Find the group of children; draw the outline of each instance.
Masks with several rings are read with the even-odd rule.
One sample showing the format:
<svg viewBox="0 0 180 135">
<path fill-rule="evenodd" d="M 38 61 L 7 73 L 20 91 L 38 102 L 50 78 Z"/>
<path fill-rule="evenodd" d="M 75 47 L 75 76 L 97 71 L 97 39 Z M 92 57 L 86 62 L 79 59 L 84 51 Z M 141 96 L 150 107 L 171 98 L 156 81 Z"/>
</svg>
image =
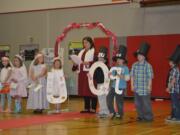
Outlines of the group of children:
<svg viewBox="0 0 180 135">
<path fill-rule="evenodd" d="M 137 61 L 132 66 L 130 73 L 127 64 L 126 55 L 127 51 L 126 47 L 122 45 L 119 46 L 119 52 L 113 57 L 114 65 L 117 69 L 109 73 L 109 77 L 111 76 L 115 76 L 114 80 L 111 77 L 110 89 L 107 95 L 106 94 L 98 96 L 98 99 L 100 107 L 98 117 L 105 117 L 118 118 L 122 119 L 124 115 L 123 106 L 124 102 L 124 98 L 125 92 L 127 88 L 127 81 L 131 80 L 131 89 L 134 93 L 135 104 L 137 112 L 137 121 L 153 121 L 153 116 L 151 104 L 151 94 L 152 88 L 153 70 L 151 64 L 147 60 L 147 54 L 150 47 L 147 43 L 143 43 L 138 50 L 133 54 L 137 57 Z M 0 95 L 1 101 L 0 112 L 12 112 L 11 101 L 12 96 L 15 102 L 14 113 L 20 113 L 22 110 L 22 97 L 28 97 L 27 104 L 27 109 L 33 109 L 35 113 L 42 113 L 44 109 L 49 109 L 49 104 L 47 100 L 46 89 L 46 85 L 47 68 L 44 62 L 44 57 L 42 53 L 38 53 L 35 57 L 31 64 L 28 73 L 26 67 L 23 63 L 23 58 L 19 55 L 14 55 L 13 64 L 7 56 L 2 57 L 2 64 L 3 66 L 0 73 Z M 171 69 L 169 73 L 167 84 L 167 92 L 171 93 L 172 107 L 172 111 L 171 116 L 166 119 L 169 121 L 180 121 L 180 102 L 179 98 L 180 88 L 180 72 L 178 66 L 179 61 L 180 57 L 180 45 L 178 45 L 176 50 L 170 58 L 170 63 Z M 96 69 L 93 79 L 96 81 L 97 87 L 101 87 L 105 81 L 103 77 L 104 76 L 101 68 Z M 106 48 L 102 47 L 99 52 L 97 60 L 102 62 L 108 65 L 107 52 Z M 55 58 L 53 62 L 53 71 L 62 69 L 61 59 Z M 28 92 L 26 88 L 28 87 L 29 81 L 31 85 Z M 116 102 L 117 110 L 116 112 L 114 103 L 114 98 Z M 8 106 L 5 109 L 5 104 Z M 122 72 L 118 72 L 119 69 Z M 7 103 L 5 102 L 7 97 Z"/>
<path fill-rule="evenodd" d="M 105 99 L 103 103 L 99 102 L 100 108 L 99 117 L 105 117 L 118 118 L 122 119 L 124 114 L 123 108 L 124 104 L 124 98 L 125 92 L 127 88 L 127 81 L 129 81 L 131 75 L 131 88 L 133 92 L 134 90 L 135 96 L 135 103 L 137 108 L 138 116 L 138 120 L 148 121 L 152 121 L 153 119 L 150 100 L 150 95 L 153 75 L 152 66 L 147 62 L 146 57 L 147 53 L 149 49 L 149 45 L 145 43 L 143 43 L 140 48 L 135 54 L 136 55 L 138 60 L 137 62 L 133 64 L 132 68 L 131 73 L 128 70 L 126 57 L 127 49 L 125 46 L 121 45 L 119 47 L 119 52 L 113 57 L 114 65 L 114 66 L 110 68 L 116 67 L 116 69 L 109 73 L 109 77 L 112 76 L 116 76 L 113 78 L 111 78 L 110 89 L 108 94 L 103 98 Z M 102 57 L 99 56 L 104 56 L 104 62 L 107 62 L 107 54 L 103 55 L 99 55 L 98 59 L 102 61 Z M 98 80 L 103 77 L 96 75 L 97 74 L 95 71 L 96 80 Z M 117 111 L 115 110 L 114 99 L 117 107 Z M 98 96 L 98 100 L 101 101 L 101 96 Z M 102 50 L 101 48 L 99 53 L 102 53 L 103 48 Z M 107 111 L 102 111 L 104 110 L 105 107 Z M 120 72 L 117 71 L 119 70 Z M 118 81 L 116 80 L 119 79 Z"/>
<path fill-rule="evenodd" d="M 118 118 L 122 119 L 124 114 L 123 108 L 124 100 L 124 95 L 127 88 L 127 81 L 131 79 L 131 89 L 134 93 L 135 104 L 137 113 L 137 121 L 153 121 L 153 114 L 151 104 L 151 94 L 152 88 L 153 70 L 151 64 L 147 60 L 147 54 L 150 48 L 150 46 L 146 43 L 142 43 L 140 47 L 134 54 L 138 61 L 133 64 L 130 73 L 127 65 L 126 54 L 127 50 L 125 46 L 119 45 L 119 52 L 113 57 L 114 65 L 110 68 L 116 67 L 116 71 L 109 72 L 109 76 L 117 76 L 111 79 L 109 94 L 105 95 L 98 96 L 99 106 L 100 109 L 98 115 L 100 117 L 105 117 Z M 169 74 L 167 92 L 171 93 L 172 107 L 172 111 L 171 115 L 166 119 L 169 121 L 180 121 L 180 98 L 179 100 L 180 92 L 180 72 L 178 66 L 180 59 L 180 45 L 178 45 L 175 51 L 169 59 L 169 62 L 171 69 Z M 94 79 L 97 84 L 97 88 L 104 83 L 105 79 L 104 81 L 102 70 L 99 68 L 97 68 L 94 74 Z M 98 61 L 103 61 L 107 66 L 107 49 L 103 47 L 99 50 Z M 118 67 L 122 71 L 118 74 Z M 116 105 L 117 110 L 118 111 L 114 110 Z M 117 77 L 119 81 L 117 85 Z M 114 99 L 116 104 L 114 106 Z M 99 55 L 103 53 L 105 55 Z"/>
<path fill-rule="evenodd" d="M 47 100 L 46 89 L 46 84 L 47 68 L 45 63 L 44 62 L 44 56 L 42 53 L 38 53 L 35 57 L 31 64 L 29 68 L 29 72 L 28 73 L 26 67 L 23 62 L 23 58 L 19 55 L 15 55 L 12 64 L 10 60 L 7 56 L 2 57 L 2 64 L 3 66 L 0 73 L 0 81 L 1 85 L 0 90 L 0 95 L 1 101 L 0 112 L 5 112 L 9 113 L 11 112 L 17 113 L 21 113 L 22 109 L 22 98 L 28 96 L 27 105 L 27 109 L 33 109 L 35 114 L 36 113 L 42 113 L 44 109 L 48 109 L 49 108 L 49 104 Z M 53 71 L 62 69 L 61 61 L 59 58 L 55 58 L 53 62 Z M 14 101 L 14 110 L 12 111 L 11 102 L 13 97 Z M 29 88 L 29 91 L 27 91 L 27 88 Z M 7 107 L 4 106 L 7 104 Z"/>
</svg>

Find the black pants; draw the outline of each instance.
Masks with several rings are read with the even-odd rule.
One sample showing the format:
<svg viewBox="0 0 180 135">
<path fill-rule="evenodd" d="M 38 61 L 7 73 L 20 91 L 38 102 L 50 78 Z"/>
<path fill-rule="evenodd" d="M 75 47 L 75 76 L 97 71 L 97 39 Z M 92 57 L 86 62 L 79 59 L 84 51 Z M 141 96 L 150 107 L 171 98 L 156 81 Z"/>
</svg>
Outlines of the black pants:
<svg viewBox="0 0 180 135">
<path fill-rule="evenodd" d="M 117 106 L 118 112 L 122 117 L 124 113 L 123 109 L 124 107 L 124 91 L 122 95 L 120 95 L 116 93 L 114 88 L 111 88 L 111 89 L 108 94 L 107 97 L 107 105 L 110 112 L 111 113 L 115 113 L 114 106 L 114 96 L 115 98 L 116 104 Z"/>
<path fill-rule="evenodd" d="M 97 102 L 97 97 L 93 97 L 85 96 L 84 99 L 84 109 L 88 110 L 92 109 L 96 110 Z"/>
</svg>

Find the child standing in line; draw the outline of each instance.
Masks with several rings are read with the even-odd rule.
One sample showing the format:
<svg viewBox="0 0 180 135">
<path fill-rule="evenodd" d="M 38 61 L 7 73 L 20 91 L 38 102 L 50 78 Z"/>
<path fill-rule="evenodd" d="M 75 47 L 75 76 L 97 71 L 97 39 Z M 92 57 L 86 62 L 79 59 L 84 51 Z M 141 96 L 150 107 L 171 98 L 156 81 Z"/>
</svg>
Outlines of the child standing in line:
<svg viewBox="0 0 180 135">
<path fill-rule="evenodd" d="M 180 45 L 178 45 L 175 51 L 171 56 L 169 59 L 169 64 L 171 68 L 169 73 L 167 85 L 166 91 L 169 93 L 170 93 L 172 107 L 171 111 L 171 115 L 166 119 L 166 121 L 173 122 L 180 122 L 180 99 L 179 101 L 180 93 L 180 72 L 178 66 L 178 64 L 180 60 Z"/>
<path fill-rule="evenodd" d="M 61 95 L 63 91 L 62 88 L 64 87 L 61 87 L 61 83 L 58 81 L 64 81 L 65 79 L 65 77 L 60 76 L 61 73 L 64 74 L 63 71 L 62 67 L 62 63 L 59 57 L 55 57 L 53 61 L 53 67 L 51 71 L 52 73 L 53 71 L 54 77 L 53 82 L 54 86 L 53 95 L 56 99 L 57 96 L 57 98 L 61 96 L 63 95 Z M 60 103 L 56 103 L 58 104 L 55 104 L 55 109 L 56 107 L 55 113 L 60 113 Z M 66 91 L 67 93 L 67 88 Z"/>
<path fill-rule="evenodd" d="M 10 91 L 10 83 L 9 83 L 12 71 L 12 67 L 11 67 L 9 58 L 5 56 L 3 57 L 2 58 L 2 64 L 3 66 L 0 73 L 0 80 L 2 87 L 2 89 L 0 91 L 1 95 L 0 93 L 1 101 L 0 112 L 11 112 L 11 97 L 9 93 Z M 6 99 L 5 99 L 7 96 L 7 107 L 5 110 L 5 103 Z"/>
<path fill-rule="evenodd" d="M 124 109 L 124 97 L 125 91 L 127 88 L 127 82 L 130 78 L 129 71 L 128 67 L 125 65 L 126 61 L 126 56 L 127 48 L 125 46 L 121 45 L 120 44 L 118 54 L 115 54 L 117 55 L 113 57 L 113 61 L 114 61 L 116 65 L 115 66 L 117 69 L 117 71 L 114 71 L 114 69 L 110 75 L 119 77 L 119 84 L 115 84 L 118 83 L 116 79 L 114 80 L 112 80 L 111 87 L 111 89 L 109 93 L 108 94 L 107 99 L 108 107 L 110 111 L 110 118 L 114 119 L 113 118 L 115 117 L 121 119 L 123 118 L 124 114 L 123 107 Z M 115 112 L 114 105 L 114 96 L 115 98 L 115 99 L 117 107 L 117 113 Z M 119 74 L 118 70 L 122 70 L 121 71 Z M 118 86 L 118 88 L 115 87 Z"/>
<path fill-rule="evenodd" d="M 132 65 L 131 76 L 131 89 L 134 93 L 135 101 L 136 108 L 138 117 L 137 116 L 137 121 L 142 122 L 142 121 L 149 122 L 153 121 L 153 116 L 151 102 L 152 81 L 153 77 L 153 70 L 151 64 L 147 62 L 147 56 L 150 46 L 148 43 L 142 43 L 139 49 L 135 52 L 135 56 L 136 56 L 138 61 L 136 62 Z"/>
<path fill-rule="evenodd" d="M 15 106 L 14 113 L 21 113 L 22 109 L 22 97 L 27 97 L 27 92 L 26 88 L 27 84 L 27 70 L 24 64 L 23 63 L 23 58 L 19 55 L 15 55 L 13 64 L 14 66 L 12 71 L 11 84 L 11 88 L 10 95 L 15 98 Z"/>
<path fill-rule="evenodd" d="M 38 53 L 35 57 L 35 59 L 33 60 L 29 69 L 29 76 L 32 81 L 33 85 L 34 83 L 33 87 L 31 87 L 29 91 L 29 95 L 27 103 L 27 109 L 33 109 L 34 111 L 34 113 L 39 113 L 39 114 L 43 113 L 43 110 L 49 108 L 49 105 L 47 99 L 46 91 L 46 87 L 47 81 L 46 83 L 47 68 L 45 64 L 44 63 L 44 55 L 42 53 Z"/>
<path fill-rule="evenodd" d="M 106 100 L 107 94 L 102 94 L 104 95 L 99 95 L 98 97 L 99 107 L 99 111 L 98 115 L 101 119 L 102 118 L 108 117 L 109 113 L 108 107 L 107 106 L 107 102 Z M 99 67 L 95 70 L 94 77 L 95 78 L 93 78 L 97 84 L 97 89 L 98 89 L 103 86 L 104 80 L 105 82 L 104 78 L 104 74 L 101 68 Z M 102 46 L 99 51 L 98 56 L 98 61 L 100 61 L 106 64 L 106 65 L 108 64 L 107 51 L 108 51 L 107 48 L 106 48 Z"/>
</svg>

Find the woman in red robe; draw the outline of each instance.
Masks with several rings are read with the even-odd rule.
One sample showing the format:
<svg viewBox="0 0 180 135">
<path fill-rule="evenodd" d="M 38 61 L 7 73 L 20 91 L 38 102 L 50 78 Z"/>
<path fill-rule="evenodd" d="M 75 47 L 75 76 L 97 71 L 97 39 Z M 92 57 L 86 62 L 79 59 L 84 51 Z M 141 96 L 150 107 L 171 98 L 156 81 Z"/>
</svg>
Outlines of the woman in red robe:
<svg viewBox="0 0 180 135">
<path fill-rule="evenodd" d="M 92 94 L 89 87 L 87 74 L 88 74 L 90 66 L 92 65 L 94 58 L 95 49 L 94 48 L 94 43 L 91 37 L 84 37 L 82 41 L 83 44 L 83 48 L 78 55 L 81 58 L 82 62 L 79 66 L 74 64 L 73 67 L 73 71 L 79 70 L 78 83 L 78 93 L 79 95 L 84 97 L 84 110 L 81 111 L 81 113 L 94 113 L 96 112 L 97 98 L 96 96 Z"/>
</svg>

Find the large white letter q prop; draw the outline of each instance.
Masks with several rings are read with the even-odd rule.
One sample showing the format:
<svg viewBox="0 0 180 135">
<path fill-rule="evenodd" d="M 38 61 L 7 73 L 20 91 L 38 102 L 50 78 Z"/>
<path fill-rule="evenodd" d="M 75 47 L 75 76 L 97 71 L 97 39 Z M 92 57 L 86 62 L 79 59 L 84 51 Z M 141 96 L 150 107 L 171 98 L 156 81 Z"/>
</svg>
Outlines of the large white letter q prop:
<svg viewBox="0 0 180 135">
<path fill-rule="evenodd" d="M 90 76 L 92 76 L 92 77 L 91 79 L 89 76 L 88 79 L 90 89 L 93 94 L 98 95 L 108 94 L 109 90 L 109 86 L 110 80 L 108 76 L 109 72 L 109 70 L 107 66 L 102 62 L 100 61 L 98 61 L 94 63 L 91 67 L 89 71 Z M 101 87 L 98 89 L 95 88 L 94 84 L 93 79 L 92 79 L 94 75 L 95 70 L 99 67 L 102 69 L 102 70 L 104 74 L 104 82 L 102 86 L 103 87 Z"/>
</svg>

